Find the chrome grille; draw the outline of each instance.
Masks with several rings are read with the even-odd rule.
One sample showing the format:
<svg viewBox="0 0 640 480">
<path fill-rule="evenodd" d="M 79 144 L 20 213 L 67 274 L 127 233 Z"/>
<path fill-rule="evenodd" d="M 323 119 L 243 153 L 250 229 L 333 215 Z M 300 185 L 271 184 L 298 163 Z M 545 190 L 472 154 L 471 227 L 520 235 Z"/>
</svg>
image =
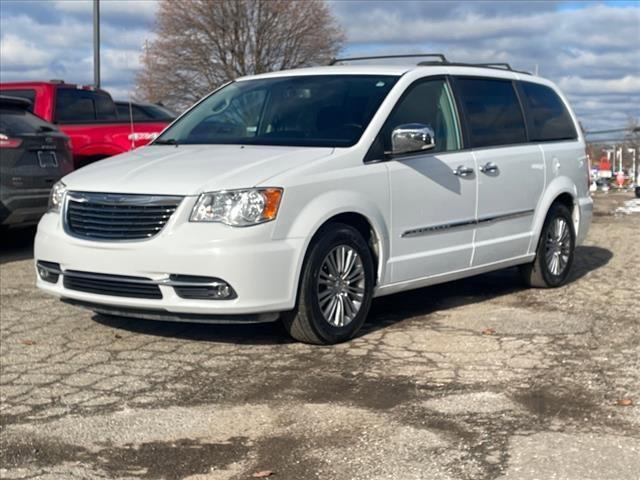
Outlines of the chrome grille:
<svg viewBox="0 0 640 480">
<path fill-rule="evenodd" d="M 69 192 L 67 196 L 66 211 L 66 227 L 68 232 L 75 236 L 99 240 L 137 240 L 150 238 L 160 232 L 177 208 L 183 197 L 173 196 L 160 196 L 125 194 L 109 194 L 78 192 Z"/>
</svg>

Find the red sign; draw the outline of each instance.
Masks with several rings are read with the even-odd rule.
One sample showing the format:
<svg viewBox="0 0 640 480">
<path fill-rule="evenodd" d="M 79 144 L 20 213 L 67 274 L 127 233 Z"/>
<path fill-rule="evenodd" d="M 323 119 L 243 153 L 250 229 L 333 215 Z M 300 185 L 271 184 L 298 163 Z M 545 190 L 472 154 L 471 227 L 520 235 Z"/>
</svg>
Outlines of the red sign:
<svg viewBox="0 0 640 480">
<path fill-rule="evenodd" d="M 611 164 L 606 156 L 604 156 L 600 158 L 599 163 L 599 170 L 601 171 L 605 170 L 610 171 L 611 169 Z"/>
</svg>

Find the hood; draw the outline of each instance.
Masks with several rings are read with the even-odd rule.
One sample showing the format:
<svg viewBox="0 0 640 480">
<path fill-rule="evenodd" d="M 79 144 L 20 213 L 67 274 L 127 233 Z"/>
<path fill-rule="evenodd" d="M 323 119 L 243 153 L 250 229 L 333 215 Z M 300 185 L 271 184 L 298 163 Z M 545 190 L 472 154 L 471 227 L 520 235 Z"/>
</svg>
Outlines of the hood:
<svg viewBox="0 0 640 480">
<path fill-rule="evenodd" d="M 181 195 L 196 195 L 206 191 L 252 187 L 261 184 L 270 178 L 291 168 L 328 156 L 333 152 L 333 148 L 264 146 L 218 145 L 181 145 L 177 147 L 168 145 L 156 146 L 151 145 L 97 162 L 80 169 L 65 177 L 63 181 L 70 190 L 100 192 Z"/>
</svg>

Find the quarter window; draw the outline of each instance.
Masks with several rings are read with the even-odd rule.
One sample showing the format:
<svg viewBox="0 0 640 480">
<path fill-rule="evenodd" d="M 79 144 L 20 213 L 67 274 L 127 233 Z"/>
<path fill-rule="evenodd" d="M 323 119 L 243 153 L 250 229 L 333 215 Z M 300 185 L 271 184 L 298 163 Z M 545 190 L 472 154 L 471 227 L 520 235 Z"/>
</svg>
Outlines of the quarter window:
<svg viewBox="0 0 640 480">
<path fill-rule="evenodd" d="M 456 150 L 460 148 L 460 136 L 452 100 L 447 84 L 444 80 L 430 80 L 417 83 L 410 87 L 389 117 L 382 132 L 385 151 L 390 151 L 391 132 L 395 128 L 404 124 L 418 123 L 430 126 L 434 130 L 436 143 L 435 149 L 429 150 L 429 153 Z"/>
<path fill-rule="evenodd" d="M 572 119 L 564 104 L 556 93 L 550 88 L 543 85 L 527 82 L 520 82 L 524 94 L 523 101 L 526 107 L 530 136 L 530 140 L 535 141 L 553 141 L 575 139 L 577 135 Z"/>
<path fill-rule="evenodd" d="M 511 81 L 475 78 L 458 78 L 455 84 L 457 92 L 466 115 L 471 145 L 473 147 L 484 147 L 523 143 L 527 141 L 525 125 L 519 101 Z"/>
</svg>

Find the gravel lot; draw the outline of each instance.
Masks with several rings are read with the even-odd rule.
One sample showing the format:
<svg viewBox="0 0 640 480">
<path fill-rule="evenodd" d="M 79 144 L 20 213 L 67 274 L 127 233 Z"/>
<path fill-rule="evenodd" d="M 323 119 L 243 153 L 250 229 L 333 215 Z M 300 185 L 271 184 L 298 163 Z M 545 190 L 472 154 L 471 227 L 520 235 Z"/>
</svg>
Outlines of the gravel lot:
<svg viewBox="0 0 640 480">
<path fill-rule="evenodd" d="M 2 234 L 1 280 L 1 415 L 0 478 L 246 479 L 260 471 L 272 471 L 275 479 L 639 479 L 640 463 L 640 213 L 613 212 L 633 198 L 631 193 L 597 196 L 594 222 L 586 245 L 578 249 L 571 284 L 555 290 L 524 290 L 513 269 L 376 300 L 365 334 L 347 344 L 331 347 L 315 347 L 290 342 L 276 325 L 248 326 L 211 326 L 108 319 L 63 304 L 35 290 L 31 251 L 32 231 Z"/>
</svg>

